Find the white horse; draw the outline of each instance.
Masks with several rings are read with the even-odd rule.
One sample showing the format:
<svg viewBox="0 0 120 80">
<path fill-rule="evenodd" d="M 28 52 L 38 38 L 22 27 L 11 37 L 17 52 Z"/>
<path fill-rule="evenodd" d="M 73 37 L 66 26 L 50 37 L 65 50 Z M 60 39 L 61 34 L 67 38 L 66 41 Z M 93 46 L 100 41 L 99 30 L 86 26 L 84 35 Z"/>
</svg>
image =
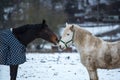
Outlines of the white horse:
<svg viewBox="0 0 120 80">
<path fill-rule="evenodd" d="M 106 69 L 120 68 L 120 41 L 114 42 L 107 42 L 97 37 L 96 37 L 93 35 L 88 31 L 84 29 L 77 25 L 73 24 L 66 24 L 66 28 L 64 30 L 63 34 L 59 43 L 59 46 L 63 49 L 67 48 L 68 47 L 69 47 L 73 42 L 79 52 L 81 57 L 81 61 L 83 65 L 87 68 L 90 78 L 90 80 L 98 80 L 97 69 L 97 68 Z"/>
</svg>

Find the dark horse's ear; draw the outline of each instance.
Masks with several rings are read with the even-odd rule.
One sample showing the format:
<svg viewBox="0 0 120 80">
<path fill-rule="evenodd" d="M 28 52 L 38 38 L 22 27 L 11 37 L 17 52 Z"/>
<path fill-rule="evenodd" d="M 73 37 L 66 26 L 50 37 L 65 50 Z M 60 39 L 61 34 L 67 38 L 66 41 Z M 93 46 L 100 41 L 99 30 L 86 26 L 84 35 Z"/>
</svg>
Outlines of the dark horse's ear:
<svg viewBox="0 0 120 80">
<path fill-rule="evenodd" d="M 46 22 L 43 18 L 42 24 L 46 24 Z"/>
<path fill-rule="evenodd" d="M 71 31 L 74 31 L 74 26 L 73 24 L 70 28 Z"/>
</svg>

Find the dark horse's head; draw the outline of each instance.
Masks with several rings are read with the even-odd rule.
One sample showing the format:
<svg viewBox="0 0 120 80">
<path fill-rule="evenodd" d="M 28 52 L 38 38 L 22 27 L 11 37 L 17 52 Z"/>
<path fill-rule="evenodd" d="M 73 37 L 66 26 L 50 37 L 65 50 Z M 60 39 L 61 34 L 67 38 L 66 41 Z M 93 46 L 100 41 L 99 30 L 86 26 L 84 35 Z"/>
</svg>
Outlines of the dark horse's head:
<svg viewBox="0 0 120 80">
<path fill-rule="evenodd" d="M 54 44 L 57 44 L 58 40 L 57 35 L 50 29 L 46 23 L 46 22 L 44 19 L 41 24 L 28 24 L 17 28 L 13 28 L 13 33 L 16 37 L 22 44 L 26 46 L 32 41 L 37 38 L 41 38 L 45 40 Z"/>
<path fill-rule="evenodd" d="M 46 21 L 44 19 L 43 22 L 40 24 L 35 24 L 36 26 L 34 27 L 38 28 L 36 30 L 36 34 L 38 38 L 41 38 L 50 42 L 54 44 L 57 44 L 58 40 L 58 39 L 55 33 L 50 29 L 46 23 Z"/>
</svg>

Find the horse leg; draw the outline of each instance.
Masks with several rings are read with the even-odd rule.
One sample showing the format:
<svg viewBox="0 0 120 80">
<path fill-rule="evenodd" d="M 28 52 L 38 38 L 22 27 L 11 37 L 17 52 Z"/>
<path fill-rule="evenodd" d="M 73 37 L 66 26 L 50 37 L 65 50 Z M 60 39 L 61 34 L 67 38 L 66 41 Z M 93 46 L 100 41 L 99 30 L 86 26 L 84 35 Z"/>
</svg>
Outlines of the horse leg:
<svg viewBox="0 0 120 80">
<path fill-rule="evenodd" d="M 90 76 L 90 80 L 98 80 L 97 71 L 98 70 L 88 70 L 89 76 Z"/>
<path fill-rule="evenodd" d="M 10 65 L 10 80 L 16 80 L 17 73 L 18 69 L 18 65 Z"/>
</svg>

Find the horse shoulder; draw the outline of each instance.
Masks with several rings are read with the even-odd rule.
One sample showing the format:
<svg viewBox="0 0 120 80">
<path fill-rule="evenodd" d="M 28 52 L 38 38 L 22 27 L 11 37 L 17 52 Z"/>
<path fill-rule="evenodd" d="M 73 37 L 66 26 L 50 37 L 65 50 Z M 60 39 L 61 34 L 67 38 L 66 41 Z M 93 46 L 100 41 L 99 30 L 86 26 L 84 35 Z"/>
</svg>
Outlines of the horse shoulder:
<svg viewBox="0 0 120 80">
<path fill-rule="evenodd" d="M 107 43 L 101 39 L 100 38 L 95 37 L 92 39 L 93 43 L 90 43 L 90 45 L 92 45 L 92 47 L 91 47 L 92 50 L 89 52 L 91 56 L 91 59 L 92 59 L 92 63 L 94 63 L 94 66 L 105 66 L 105 61 L 104 62 L 105 54 L 108 53 L 105 51 L 109 48 L 107 48 Z M 92 47 L 93 47 L 93 48 Z M 109 60 L 110 60 L 110 59 Z M 108 60 L 107 61 L 108 61 Z"/>
</svg>

